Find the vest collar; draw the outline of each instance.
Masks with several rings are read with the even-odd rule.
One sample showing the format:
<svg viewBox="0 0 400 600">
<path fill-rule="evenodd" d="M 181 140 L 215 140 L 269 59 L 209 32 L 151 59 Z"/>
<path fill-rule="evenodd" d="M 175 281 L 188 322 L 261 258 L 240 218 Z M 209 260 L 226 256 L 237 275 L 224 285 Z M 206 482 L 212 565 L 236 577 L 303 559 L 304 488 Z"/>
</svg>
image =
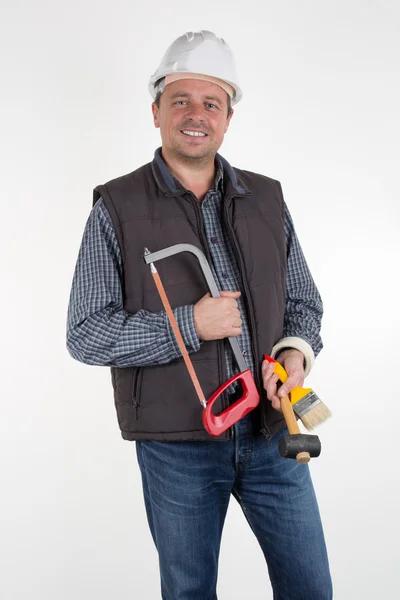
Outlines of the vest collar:
<svg viewBox="0 0 400 600">
<path fill-rule="evenodd" d="M 186 192 L 184 187 L 177 187 L 175 179 L 170 173 L 161 153 L 161 146 L 155 152 L 153 161 L 151 163 L 152 171 L 158 185 L 166 195 L 181 195 Z M 225 158 L 217 153 L 216 157 L 222 165 L 224 171 L 225 193 L 226 196 L 246 196 L 251 194 L 250 190 L 239 180 L 235 171 Z"/>
</svg>

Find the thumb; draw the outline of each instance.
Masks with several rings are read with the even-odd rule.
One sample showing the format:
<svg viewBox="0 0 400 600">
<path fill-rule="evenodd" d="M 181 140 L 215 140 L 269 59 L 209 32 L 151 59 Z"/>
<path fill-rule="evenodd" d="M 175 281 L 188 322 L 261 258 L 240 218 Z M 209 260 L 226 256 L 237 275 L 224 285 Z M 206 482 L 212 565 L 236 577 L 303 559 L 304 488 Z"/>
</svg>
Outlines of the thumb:
<svg viewBox="0 0 400 600">
<path fill-rule="evenodd" d="M 288 395 L 292 390 L 293 388 L 302 384 L 302 382 L 300 374 L 296 373 L 290 376 L 289 376 L 285 383 L 279 388 L 277 395 L 279 398 L 283 398 L 283 397 Z"/>
<path fill-rule="evenodd" d="M 241 294 L 241 292 L 240 291 L 236 291 L 222 290 L 224 291 L 220 291 L 221 298 L 222 297 L 227 297 L 238 298 Z"/>
</svg>

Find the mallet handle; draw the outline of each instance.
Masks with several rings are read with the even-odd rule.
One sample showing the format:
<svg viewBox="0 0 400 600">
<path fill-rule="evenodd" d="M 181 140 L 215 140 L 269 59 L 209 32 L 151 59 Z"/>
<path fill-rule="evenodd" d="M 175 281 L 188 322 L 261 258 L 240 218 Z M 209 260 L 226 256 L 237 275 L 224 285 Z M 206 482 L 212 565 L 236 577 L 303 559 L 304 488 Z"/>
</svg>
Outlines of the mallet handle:
<svg viewBox="0 0 400 600">
<path fill-rule="evenodd" d="M 296 420 L 292 405 L 288 396 L 284 396 L 286 397 L 281 398 L 281 407 L 288 429 L 290 435 L 301 434 L 300 430 Z M 297 463 L 304 464 L 310 462 L 310 454 L 307 452 L 300 452 L 296 457 Z"/>
<path fill-rule="evenodd" d="M 288 396 L 284 396 L 286 397 L 281 398 L 281 408 L 288 428 L 290 435 L 301 434 L 300 430 L 296 420 L 292 406 Z"/>
</svg>

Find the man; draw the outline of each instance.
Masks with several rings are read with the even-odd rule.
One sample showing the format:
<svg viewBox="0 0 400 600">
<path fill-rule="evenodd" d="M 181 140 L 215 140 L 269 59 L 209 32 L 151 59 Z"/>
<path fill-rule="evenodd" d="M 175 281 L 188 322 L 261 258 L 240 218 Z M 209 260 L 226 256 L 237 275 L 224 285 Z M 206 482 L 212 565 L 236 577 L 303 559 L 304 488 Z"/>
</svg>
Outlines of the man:
<svg viewBox="0 0 400 600">
<path fill-rule="evenodd" d="M 218 557 L 225 516 L 231 494 L 237 499 L 265 555 L 275 599 L 285 600 L 328 600 L 333 596 L 322 527 L 308 467 L 280 457 L 277 444 L 285 426 L 280 409 L 280 398 L 303 381 L 322 345 L 319 334 L 322 311 L 321 300 L 308 269 L 278 182 L 259 174 L 232 168 L 218 152 L 233 116 L 232 108 L 242 97 L 230 48 L 209 31 L 181 35 L 168 49 L 157 71 L 150 79 L 154 125 L 160 129 L 162 144 L 151 163 L 94 189 L 94 206 L 86 227 L 74 277 L 68 316 L 68 348 L 73 357 L 89 364 L 111 366 L 117 413 L 123 439 L 135 440 L 149 525 L 159 556 L 163 600 L 215 600 Z M 202 426 L 202 412 L 143 255 L 145 246 L 154 251 L 178 243 L 190 243 L 204 249 L 221 290 L 221 298 L 211 298 L 195 258 L 181 253 L 156 264 L 206 398 L 238 370 L 225 338 L 236 335 L 261 395 L 260 406 L 220 436 L 212 439 Z M 276 378 L 262 353 L 275 355 L 290 375 L 286 383 L 278 391 Z M 241 396 L 237 387 L 221 398 L 218 412 Z"/>
</svg>

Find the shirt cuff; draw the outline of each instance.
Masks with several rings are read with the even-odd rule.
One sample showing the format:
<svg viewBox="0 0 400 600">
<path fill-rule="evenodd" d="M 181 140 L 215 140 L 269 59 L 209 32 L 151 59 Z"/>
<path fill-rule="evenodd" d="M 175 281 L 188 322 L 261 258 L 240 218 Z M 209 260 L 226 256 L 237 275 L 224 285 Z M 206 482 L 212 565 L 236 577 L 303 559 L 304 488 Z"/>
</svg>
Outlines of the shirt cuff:
<svg viewBox="0 0 400 600">
<path fill-rule="evenodd" d="M 305 378 L 309 374 L 315 361 L 315 357 L 314 352 L 310 344 L 303 339 L 298 337 L 287 337 L 280 339 L 274 346 L 271 353 L 271 357 L 274 358 L 280 352 L 285 348 L 290 348 L 295 349 L 299 351 L 304 355 L 305 361 Z"/>
<path fill-rule="evenodd" d="M 194 320 L 194 305 L 187 305 L 174 308 L 173 312 L 186 348 L 188 352 L 197 352 L 200 348 L 201 343 L 196 330 Z M 166 314 L 165 315 L 167 322 L 168 334 L 178 357 L 182 357 L 182 354 L 177 341 L 170 322 Z"/>
</svg>

